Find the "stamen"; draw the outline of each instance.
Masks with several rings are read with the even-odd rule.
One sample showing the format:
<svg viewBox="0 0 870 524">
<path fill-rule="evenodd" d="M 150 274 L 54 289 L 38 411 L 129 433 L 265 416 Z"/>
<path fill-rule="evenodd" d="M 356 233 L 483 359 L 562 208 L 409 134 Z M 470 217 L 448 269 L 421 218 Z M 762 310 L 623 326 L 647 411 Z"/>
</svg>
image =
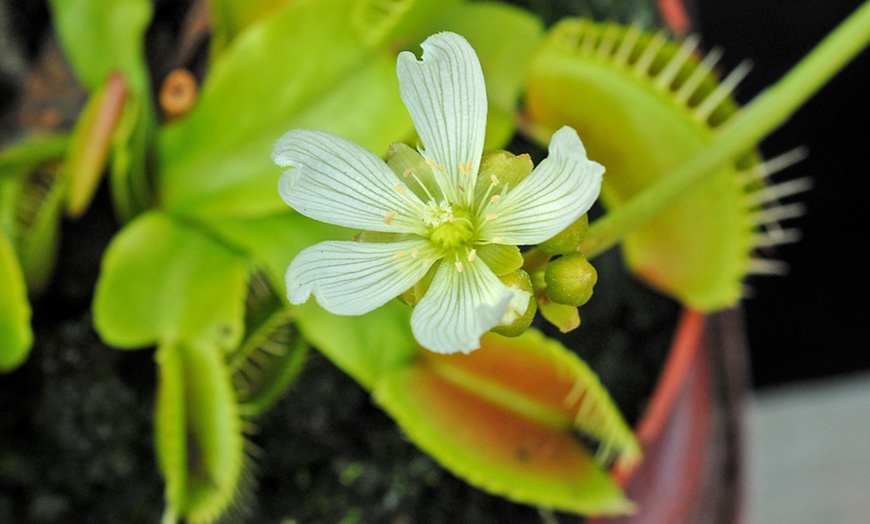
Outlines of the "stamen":
<svg viewBox="0 0 870 524">
<path fill-rule="evenodd" d="M 493 203 L 497 202 L 502 197 L 499 195 L 494 195 L 490 197 L 490 202 Z"/>
<path fill-rule="evenodd" d="M 496 175 L 495 174 L 491 174 L 490 178 L 492 185 L 497 186 L 500 182 Z"/>
<path fill-rule="evenodd" d="M 426 258 L 425 260 L 424 258 L 423 264 L 424 268 L 427 268 L 431 266 L 433 262 L 434 261 L 430 258 Z"/>
<path fill-rule="evenodd" d="M 418 248 L 413 248 L 410 252 L 412 258 L 417 258 L 419 252 Z"/>
<path fill-rule="evenodd" d="M 466 162 L 460 162 L 459 164 L 459 168 L 460 174 L 464 175 L 470 173 L 472 170 L 472 164 L 471 160 Z"/>
<path fill-rule="evenodd" d="M 438 164 L 440 165 L 435 166 L 437 170 L 442 171 L 442 172 L 446 170 L 446 167 L 442 165 Z"/>
<path fill-rule="evenodd" d="M 494 244 L 498 244 L 502 242 L 502 238 L 497 236 L 490 238 L 490 243 Z"/>
<path fill-rule="evenodd" d="M 464 186 L 460 185 L 458 186 L 460 190 L 464 193 L 466 190 L 466 188 Z"/>
<path fill-rule="evenodd" d="M 430 201 L 432 201 L 436 200 L 432 194 L 426 186 L 420 179 L 417 175 L 415 170 L 412 174 L 412 175 L 414 179 L 419 185 L 423 190 L 428 197 Z"/>
<path fill-rule="evenodd" d="M 409 177 L 408 176 L 416 173 L 416 169 L 412 167 L 409 167 L 403 171 L 402 176 L 405 178 Z"/>
<path fill-rule="evenodd" d="M 389 211 L 385 216 L 383 220 L 383 221 L 386 225 L 391 226 L 393 225 L 393 218 L 397 216 L 399 212 L 395 211 Z"/>
<path fill-rule="evenodd" d="M 468 262 L 473 262 L 476 258 L 477 256 L 476 249 L 472 249 L 468 252 L 467 257 Z"/>
<path fill-rule="evenodd" d="M 407 253 L 404 251 L 400 251 L 396 253 L 393 258 L 398 259 L 400 259 L 404 257 Z"/>
<path fill-rule="evenodd" d="M 429 165 L 431 167 L 435 167 L 436 165 L 436 164 L 433 159 L 427 158 L 425 160 L 428 166 Z"/>
<path fill-rule="evenodd" d="M 461 273 L 463 269 L 463 265 L 461 261 L 457 261 L 456 263 L 455 261 L 455 266 L 457 270 L 457 271 Z"/>
<path fill-rule="evenodd" d="M 399 193 L 400 194 L 404 194 L 405 192 L 404 188 L 400 186 L 398 184 L 393 186 L 393 189 Z"/>
<path fill-rule="evenodd" d="M 493 213 L 487 213 L 484 218 L 488 221 L 493 220 L 497 218 L 497 215 Z"/>
</svg>

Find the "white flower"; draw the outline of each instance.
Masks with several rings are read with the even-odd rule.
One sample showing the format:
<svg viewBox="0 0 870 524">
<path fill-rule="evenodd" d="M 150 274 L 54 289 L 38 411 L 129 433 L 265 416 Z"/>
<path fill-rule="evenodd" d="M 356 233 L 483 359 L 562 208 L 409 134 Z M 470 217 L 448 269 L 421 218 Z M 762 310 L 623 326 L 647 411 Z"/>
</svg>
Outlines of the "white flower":
<svg viewBox="0 0 870 524">
<path fill-rule="evenodd" d="M 423 56 L 419 61 L 411 52 L 402 52 L 396 61 L 401 93 L 423 145 L 419 152 L 401 144 L 393 145 L 390 166 L 371 152 L 342 138 L 321 131 L 292 130 L 277 140 L 271 157 L 279 166 L 290 167 L 279 180 L 279 192 L 284 200 L 301 214 L 323 222 L 372 232 L 373 241 L 325 241 L 301 251 L 285 273 L 289 302 L 301 305 L 313 294 L 324 309 L 340 315 L 359 315 L 374 310 L 418 283 L 431 270 L 431 283 L 411 316 L 412 331 L 421 345 L 436 352 L 465 352 L 478 348 L 480 336 L 507 318 L 524 314 L 527 304 L 518 304 L 514 294 L 497 276 L 517 268 L 518 245 L 531 245 L 549 239 L 586 213 L 599 194 L 603 167 L 587 159 L 585 150 L 575 131 L 565 126 L 552 136 L 549 156 L 529 174 L 507 170 L 502 180 L 498 167 L 481 169 L 487 102 L 482 71 L 476 54 L 465 39 L 451 32 L 432 35 L 422 44 Z"/>
</svg>

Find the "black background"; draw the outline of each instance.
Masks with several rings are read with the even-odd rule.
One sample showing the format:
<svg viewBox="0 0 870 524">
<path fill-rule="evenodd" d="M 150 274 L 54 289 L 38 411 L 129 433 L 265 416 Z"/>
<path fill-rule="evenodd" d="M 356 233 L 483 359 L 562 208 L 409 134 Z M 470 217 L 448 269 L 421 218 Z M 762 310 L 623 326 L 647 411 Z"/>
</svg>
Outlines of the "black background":
<svg viewBox="0 0 870 524">
<path fill-rule="evenodd" d="M 811 176 L 815 187 L 798 198 L 808 206 L 807 216 L 788 222 L 804 231 L 801 243 L 779 247 L 777 257 L 789 263 L 791 272 L 785 277 L 755 277 L 750 280 L 756 296 L 744 302 L 756 386 L 762 387 L 784 382 L 836 375 L 870 369 L 870 349 L 867 339 L 870 311 L 867 278 L 868 267 L 867 230 L 870 193 L 868 155 L 870 151 L 870 108 L 868 84 L 870 77 L 870 53 L 864 52 L 816 95 L 781 128 L 762 143 L 762 152 L 769 158 L 804 144 L 809 150 L 809 158 L 774 177 L 775 181 Z M 705 48 L 720 46 L 726 51 L 722 63 L 727 71 L 747 57 L 755 66 L 736 94 L 742 104 L 773 83 L 862 2 L 855 0 L 760 1 L 756 0 L 698 0 L 696 7 Z"/>
</svg>

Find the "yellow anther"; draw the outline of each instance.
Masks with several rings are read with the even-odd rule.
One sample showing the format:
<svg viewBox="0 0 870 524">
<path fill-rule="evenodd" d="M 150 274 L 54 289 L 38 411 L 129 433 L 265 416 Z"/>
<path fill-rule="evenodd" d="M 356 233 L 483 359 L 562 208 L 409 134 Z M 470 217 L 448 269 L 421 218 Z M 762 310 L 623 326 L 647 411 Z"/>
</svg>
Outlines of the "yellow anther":
<svg viewBox="0 0 870 524">
<path fill-rule="evenodd" d="M 404 194 L 405 192 L 404 188 L 397 184 L 398 185 L 394 185 L 394 190 L 395 190 L 400 194 Z"/>
<path fill-rule="evenodd" d="M 498 185 L 501 183 L 495 174 L 491 174 L 490 178 L 492 185 Z"/>
<path fill-rule="evenodd" d="M 468 252 L 467 257 L 468 262 L 473 262 L 476 258 L 477 254 L 476 249 L 472 249 Z"/>
<path fill-rule="evenodd" d="M 446 170 L 446 167 L 442 165 L 439 165 L 435 166 L 438 171 L 442 171 L 442 172 Z"/>
<path fill-rule="evenodd" d="M 393 258 L 398 259 L 399 259 L 403 258 L 406 254 L 406 252 L 404 251 L 400 251 L 396 253 Z"/>
<path fill-rule="evenodd" d="M 412 258 L 416 258 L 418 256 L 419 252 L 420 251 L 416 248 L 413 248 L 410 252 Z"/>
<path fill-rule="evenodd" d="M 493 220 L 497 218 L 497 215 L 493 213 L 489 213 L 485 215 L 485 219 L 488 220 Z"/>
<path fill-rule="evenodd" d="M 457 261 L 456 263 L 455 261 L 455 266 L 457 270 L 457 271 L 461 273 L 463 269 L 463 265 L 461 261 Z"/>
<path fill-rule="evenodd" d="M 466 189 L 464 186 L 460 185 L 458 187 L 463 193 L 467 190 Z"/>
<path fill-rule="evenodd" d="M 502 197 L 499 195 L 494 195 L 490 197 L 490 202 L 493 203 L 497 202 Z"/>
<path fill-rule="evenodd" d="M 408 167 L 410 168 L 405 169 L 402 174 L 403 177 L 406 178 L 411 175 L 416 173 L 416 169 L 412 167 Z"/>
<path fill-rule="evenodd" d="M 436 165 L 436 164 L 432 159 L 426 158 L 426 163 L 431 167 L 435 167 Z"/>
<path fill-rule="evenodd" d="M 424 268 L 427 268 L 431 266 L 433 262 L 434 261 L 430 258 L 426 258 L 425 260 L 424 258 L 423 264 Z"/>
<path fill-rule="evenodd" d="M 473 165 L 471 161 L 466 161 L 468 162 L 460 162 L 459 165 L 459 170 L 462 175 L 470 173 L 472 170 L 472 165 Z"/>
<path fill-rule="evenodd" d="M 493 237 L 490 241 L 490 243 L 495 244 L 499 244 L 502 242 L 502 238 L 497 236 L 495 237 Z"/>
<path fill-rule="evenodd" d="M 393 225 L 393 218 L 398 215 L 398 211 L 389 211 L 385 216 L 383 220 L 383 221 L 386 225 L 391 226 Z"/>
</svg>

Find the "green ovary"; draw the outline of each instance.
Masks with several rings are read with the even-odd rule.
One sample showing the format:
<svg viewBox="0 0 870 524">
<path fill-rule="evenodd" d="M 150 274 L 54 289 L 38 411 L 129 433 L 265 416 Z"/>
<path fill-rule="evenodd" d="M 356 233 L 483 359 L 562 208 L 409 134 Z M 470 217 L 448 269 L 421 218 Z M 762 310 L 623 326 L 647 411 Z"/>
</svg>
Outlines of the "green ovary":
<svg viewBox="0 0 870 524">
<path fill-rule="evenodd" d="M 444 222 L 432 229 L 429 239 L 435 244 L 445 249 L 453 249 L 468 244 L 474 238 L 474 231 L 470 220 L 466 218 L 454 218 L 453 220 Z"/>
</svg>

